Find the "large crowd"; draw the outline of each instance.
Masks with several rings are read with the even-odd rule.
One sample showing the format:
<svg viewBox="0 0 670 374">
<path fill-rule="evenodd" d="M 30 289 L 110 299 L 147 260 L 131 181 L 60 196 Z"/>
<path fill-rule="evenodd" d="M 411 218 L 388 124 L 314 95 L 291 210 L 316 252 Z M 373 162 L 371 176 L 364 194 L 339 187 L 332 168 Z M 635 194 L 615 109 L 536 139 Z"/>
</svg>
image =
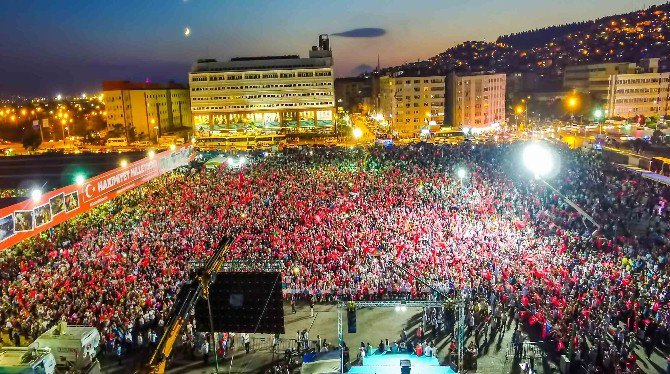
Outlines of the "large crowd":
<svg viewBox="0 0 670 374">
<path fill-rule="evenodd" d="M 554 148 L 562 162 L 558 174 L 549 179 L 563 196 L 531 177 L 520 165 L 518 145 L 490 145 L 447 147 L 421 144 L 398 148 L 285 150 L 276 154 L 255 154 L 243 168 L 187 168 L 161 177 L 49 232 L 0 253 L 1 323 L 13 335 L 35 337 L 58 320 L 99 327 L 106 346 L 112 350 L 123 345 L 156 344 L 180 285 L 187 280 L 191 264 L 206 259 L 225 235 L 237 238 L 227 253 L 228 259 L 244 259 L 257 264 L 280 261 L 283 265 L 283 289 L 286 298 L 328 302 L 338 299 L 426 298 L 442 294 L 466 300 L 469 326 L 514 318 L 539 337 L 551 352 L 573 354 L 573 358 L 592 371 L 635 371 L 636 357 L 632 353 L 636 343 L 663 349 L 670 343 L 670 291 L 667 271 L 668 233 L 667 189 L 606 162 L 596 155 Z M 453 313 L 434 312 L 431 323 L 448 332 L 453 326 Z M 597 228 L 568 205 L 564 197 L 574 200 L 601 225 Z M 456 169 L 467 169 L 467 175 L 459 180 Z"/>
</svg>

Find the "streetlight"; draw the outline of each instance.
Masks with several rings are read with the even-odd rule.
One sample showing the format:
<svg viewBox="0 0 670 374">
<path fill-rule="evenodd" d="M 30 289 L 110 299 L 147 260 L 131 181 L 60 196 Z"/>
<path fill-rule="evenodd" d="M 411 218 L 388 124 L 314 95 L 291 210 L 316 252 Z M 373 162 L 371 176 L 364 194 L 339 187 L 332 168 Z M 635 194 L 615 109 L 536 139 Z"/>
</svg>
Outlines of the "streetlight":
<svg viewBox="0 0 670 374">
<path fill-rule="evenodd" d="M 86 179 L 84 175 L 82 174 L 77 174 L 75 177 L 75 181 L 76 185 L 81 186 L 83 185 Z"/>
<path fill-rule="evenodd" d="M 516 116 L 515 117 L 516 119 L 517 131 L 521 131 L 521 129 L 519 123 L 519 118 L 524 112 L 524 106 L 520 104 L 515 107 L 515 112 Z"/>
<path fill-rule="evenodd" d="M 569 96 L 567 99 L 566 104 L 571 115 L 571 121 L 574 121 L 574 114 L 575 110 L 579 104 L 579 102 L 578 97 L 573 95 L 574 96 Z"/>
<path fill-rule="evenodd" d="M 355 139 L 357 140 L 361 138 L 363 134 L 362 130 L 359 128 L 357 127 L 353 129 L 352 134 L 354 138 Z"/>
<path fill-rule="evenodd" d="M 128 166 L 128 161 L 124 159 L 120 161 L 120 165 L 123 169 L 124 168 Z"/>
<path fill-rule="evenodd" d="M 155 155 L 155 151 L 153 150 L 149 150 L 148 152 L 148 156 L 151 160 Z"/>
<path fill-rule="evenodd" d="M 461 167 L 459 167 L 456 172 L 456 174 L 461 184 L 461 187 L 464 187 L 464 179 L 467 175 L 467 172 L 465 168 Z"/>
<path fill-rule="evenodd" d="M 457 175 L 458 177 L 461 181 L 466 177 L 467 173 L 467 171 L 463 168 L 459 168 L 457 171 Z"/>
</svg>

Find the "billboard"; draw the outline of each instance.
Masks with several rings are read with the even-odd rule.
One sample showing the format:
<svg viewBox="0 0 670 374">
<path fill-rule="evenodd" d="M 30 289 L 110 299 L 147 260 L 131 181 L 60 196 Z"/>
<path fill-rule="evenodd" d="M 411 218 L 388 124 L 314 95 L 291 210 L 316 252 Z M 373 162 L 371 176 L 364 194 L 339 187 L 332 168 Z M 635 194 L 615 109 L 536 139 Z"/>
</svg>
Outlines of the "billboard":
<svg viewBox="0 0 670 374">
<path fill-rule="evenodd" d="M 85 212 L 129 190 L 137 187 L 152 179 L 176 168 L 188 164 L 194 157 L 194 152 L 191 146 L 177 148 L 175 151 L 170 150 L 136 161 L 124 167 L 120 167 L 88 179 L 81 185 L 74 184 L 44 194 L 38 199 L 28 199 L 0 210 L 0 250 L 5 249 L 27 238 L 34 236 L 51 228 L 77 215 Z"/>
</svg>

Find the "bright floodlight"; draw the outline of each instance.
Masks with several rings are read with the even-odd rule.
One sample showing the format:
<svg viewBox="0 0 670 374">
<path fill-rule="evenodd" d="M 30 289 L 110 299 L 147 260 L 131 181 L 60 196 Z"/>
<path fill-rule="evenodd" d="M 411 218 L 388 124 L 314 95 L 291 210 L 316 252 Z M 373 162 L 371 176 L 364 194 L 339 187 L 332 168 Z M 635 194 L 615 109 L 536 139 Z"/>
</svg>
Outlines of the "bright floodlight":
<svg viewBox="0 0 670 374">
<path fill-rule="evenodd" d="M 176 145 L 175 144 L 171 144 L 170 146 L 170 150 L 174 151 L 176 149 Z"/>
<path fill-rule="evenodd" d="M 86 179 L 84 175 L 82 174 L 77 174 L 75 177 L 75 183 L 80 186 L 83 185 Z"/>
<path fill-rule="evenodd" d="M 600 109 L 596 109 L 594 112 L 594 116 L 597 120 L 598 119 L 602 118 L 603 114 L 603 111 Z"/>
<path fill-rule="evenodd" d="M 148 152 L 148 156 L 149 158 L 153 158 L 155 155 L 155 151 L 153 150 L 149 150 Z"/>
<path fill-rule="evenodd" d="M 459 168 L 457 171 L 457 175 L 460 180 L 461 178 L 461 180 L 465 178 L 467 172 L 466 171 L 464 168 Z"/>
<path fill-rule="evenodd" d="M 31 198 L 36 202 L 40 200 L 42 196 L 42 192 L 40 189 L 36 188 L 31 191 Z"/>
<path fill-rule="evenodd" d="M 352 132 L 353 137 L 356 139 L 358 139 L 362 137 L 363 133 L 361 129 L 359 128 L 354 128 Z"/>
<path fill-rule="evenodd" d="M 128 166 L 128 161 L 124 159 L 125 160 L 121 160 L 120 162 L 120 166 L 124 168 Z"/>
<path fill-rule="evenodd" d="M 553 155 L 547 147 L 537 143 L 531 143 L 526 146 L 523 152 L 523 164 L 538 178 L 548 175 L 552 170 L 554 165 Z"/>
</svg>

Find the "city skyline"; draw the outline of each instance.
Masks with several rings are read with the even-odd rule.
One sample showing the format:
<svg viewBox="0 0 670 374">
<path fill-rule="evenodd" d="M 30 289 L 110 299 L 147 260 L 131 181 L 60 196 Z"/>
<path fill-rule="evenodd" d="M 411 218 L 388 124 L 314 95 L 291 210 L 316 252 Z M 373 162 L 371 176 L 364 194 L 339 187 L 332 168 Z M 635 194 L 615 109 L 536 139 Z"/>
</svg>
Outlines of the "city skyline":
<svg viewBox="0 0 670 374">
<path fill-rule="evenodd" d="M 631 11 L 662 2 L 644 4 L 629 0 L 597 0 L 585 4 L 576 0 L 560 2 L 515 0 L 506 2 L 492 0 L 461 4 L 451 1 L 427 0 L 415 5 L 400 1 L 355 3 L 334 2 L 325 4 L 295 0 L 278 3 L 256 1 L 238 2 L 198 0 L 173 0 L 156 7 L 156 3 L 123 1 L 111 3 L 76 1 L 62 3 L 42 1 L 10 2 L 3 9 L 5 21 L 0 24 L 0 32 L 5 36 L 0 61 L 3 67 L 0 77 L 0 94 L 44 95 L 71 94 L 98 91 L 103 80 L 141 80 L 185 82 L 191 66 L 199 57 L 226 60 L 232 57 L 296 53 L 304 56 L 319 34 L 331 34 L 336 76 L 350 76 L 375 67 L 378 55 L 382 66 L 390 66 L 431 57 L 458 43 L 468 40 L 493 40 L 500 35 L 553 25 L 581 21 Z M 537 17 L 525 17 L 516 13 L 523 8 L 525 14 L 542 14 Z"/>
</svg>

